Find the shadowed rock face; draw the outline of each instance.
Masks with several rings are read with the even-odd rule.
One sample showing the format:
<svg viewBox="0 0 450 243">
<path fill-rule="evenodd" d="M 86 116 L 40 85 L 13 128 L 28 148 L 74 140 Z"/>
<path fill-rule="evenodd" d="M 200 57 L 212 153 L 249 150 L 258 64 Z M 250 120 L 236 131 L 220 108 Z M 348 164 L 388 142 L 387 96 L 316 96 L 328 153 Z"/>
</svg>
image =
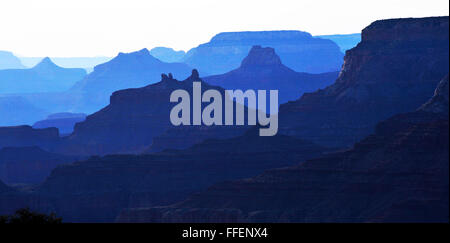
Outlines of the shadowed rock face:
<svg viewBox="0 0 450 243">
<path fill-rule="evenodd" d="M 431 97 L 438 82 L 449 70 L 449 46 L 448 17 L 438 17 L 434 18 L 384 20 L 375 22 L 362 31 L 362 41 L 357 46 L 346 53 L 344 64 L 339 77 L 334 84 L 323 90 L 303 95 L 299 100 L 280 106 L 280 133 L 296 136 L 313 141 L 319 144 L 331 146 L 349 146 L 373 132 L 376 123 L 398 113 L 413 111 Z"/>
<path fill-rule="evenodd" d="M 448 94 L 448 89 L 441 89 L 449 79 L 444 79 L 427 106 L 445 108 L 447 112 L 434 109 L 430 112 L 422 108 L 414 112 L 397 115 L 378 124 L 374 135 L 369 136 L 354 145 L 353 149 L 343 152 L 333 153 L 320 158 L 307 161 L 297 166 L 271 170 L 253 178 L 217 184 L 205 191 L 193 195 L 184 201 L 167 207 L 140 209 L 126 209 L 120 215 L 117 221 L 124 222 L 448 222 L 449 186 L 449 138 L 448 103 L 444 106 L 441 102 Z"/>
<path fill-rule="evenodd" d="M 253 32 L 229 32 L 221 33 L 213 37 L 210 42 L 201 45 L 188 51 L 182 61 L 193 67 L 198 69 L 202 72 L 214 75 L 228 72 L 239 67 L 242 60 L 248 53 L 252 46 L 257 45 L 274 48 L 286 66 L 298 72 L 318 73 L 338 71 L 342 63 L 343 54 L 335 43 L 329 40 L 314 38 L 308 33 L 299 31 L 257 31 Z"/>
<path fill-rule="evenodd" d="M 331 84 L 337 79 L 338 72 L 319 74 L 298 73 L 282 64 L 282 62 L 274 49 L 269 47 L 263 48 L 260 46 L 253 46 L 247 57 L 244 58 L 239 68 L 221 75 L 209 76 L 204 78 L 205 82 L 228 89 L 255 90 L 279 90 L 279 105 L 290 100 L 296 100 L 305 92 L 312 92 Z"/>
<path fill-rule="evenodd" d="M 224 140 L 208 140 L 183 151 L 166 151 L 154 154 L 137 156 L 127 155 L 108 156 L 101 158 L 92 158 L 86 161 L 56 168 L 38 190 L 40 198 L 49 198 L 49 204 L 40 211 L 46 211 L 46 208 L 52 208 L 67 221 L 96 222 L 112 222 L 123 208 L 136 207 L 146 207 L 158 205 L 166 205 L 183 199 L 195 192 L 203 190 L 214 183 L 226 180 L 243 178 L 260 173 L 266 169 L 291 165 L 299 161 L 317 156 L 324 152 L 323 148 L 310 143 L 285 136 L 259 137 L 256 128 L 243 136 Z"/>
</svg>

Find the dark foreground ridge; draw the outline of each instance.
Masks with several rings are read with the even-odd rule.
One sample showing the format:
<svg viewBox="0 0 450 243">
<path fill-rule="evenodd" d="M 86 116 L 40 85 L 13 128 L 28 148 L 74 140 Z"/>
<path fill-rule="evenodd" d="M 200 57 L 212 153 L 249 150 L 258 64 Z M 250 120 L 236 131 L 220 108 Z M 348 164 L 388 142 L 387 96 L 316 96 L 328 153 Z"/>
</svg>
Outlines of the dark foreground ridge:
<svg viewBox="0 0 450 243">
<path fill-rule="evenodd" d="M 412 113 L 400 114 L 378 124 L 374 135 L 369 136 L 355 144 L 354 148 L 345 152 L 334 153 L 320 158 L 307 161 L 297 166 L 271 170 L 253 178 L 216 184 L 204 192 L 197 193 L 181 203 L 166 207 L 124 210 L 118 218 L 118 222 L 448 222 L 449 186 L 449 137 L 448 102 L 444 112 L 422 108 Z M 440 84 L 435 96 L 427 104 L 431 106 L 442 106 L 441 101 L 448 96 L 448 76 Z"/>
</svg>

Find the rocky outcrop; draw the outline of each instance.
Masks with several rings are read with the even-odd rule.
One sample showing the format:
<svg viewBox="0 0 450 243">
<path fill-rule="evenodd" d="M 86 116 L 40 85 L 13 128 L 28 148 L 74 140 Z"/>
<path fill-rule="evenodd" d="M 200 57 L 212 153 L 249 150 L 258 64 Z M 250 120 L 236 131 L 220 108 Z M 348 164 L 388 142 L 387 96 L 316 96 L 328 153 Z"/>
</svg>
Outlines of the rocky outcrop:
<svg viewBox="0 0 450 243">
<path fill-rule="evenodd" d="M 445 112 L 420 110 L 395 116 L 378 124 L 374 135 L 369 136 L 354 145 L 351 150 L 329 154 L 320 158 L 310 160 L 293 167 L 270 170 L 258 176 L 247 179 L 216 184 L 205 191 L 193 195 L 184 201 L 167 207 L 125 209 L 118 218 L 118 222 L 307 222 L 449 222 L 449 137 L 448 102 Z M 428 104 L 433 106 L 448 95 L 448 89 L 442 92 L 442 82 L 434 97 Z"/>
<path fill-rule="evenodd" d="M 318 74 L 298 73 L 282 64 L 281 60 L 274 49 L 269 47 L 263 48 L 260 46 L 253 46 L 247 56 L 243 60 L 239 68 L 221 75 L 209 76 L 204 78 L 205 82 L 228 89 L 255 90 L 278 90 L 279 104 L 298 99 L 304 92 L 313 92 L 319 89 L 324 88 L 334 82 L 338 76 L 338 72 Z"/>
<path fill-rule="evenodd" d="M 339 76 L 335 83 L 323 90 L 303 95 L 299 100 L 280 106 L 280 132 L 286 134 L 310 140 L 323 145 L 332 146 L 349 146 L 373 132 L 376 123 L 398 113 L 413 111 L 431 97 L 436 86 L 440 79 L 449 72 L 449 17 L 433 17 L 418 19 L 400 19 L 376 21 L 362 31 L 362 41 L 354 48 L 347 51 L 343 67 Z"/>
<path fill-rule="evenodd" d="M 225 73 L 237 68 L 248 53 L 253 45 L 259 45 L 274 48 L 286 66 L 298 72 L 318 73 L 338 71 L 341 68 L 343 55 L 338 46 L 333 41 L 312 37 L 309 33 L 298 31 L 257 31 L 253 32 L 228 32 L 217 34 L 210 41 L 188 51 L 182 60 L 192 67 L 199 69 L 201 72 L 213 75 Z"/>
</svg>

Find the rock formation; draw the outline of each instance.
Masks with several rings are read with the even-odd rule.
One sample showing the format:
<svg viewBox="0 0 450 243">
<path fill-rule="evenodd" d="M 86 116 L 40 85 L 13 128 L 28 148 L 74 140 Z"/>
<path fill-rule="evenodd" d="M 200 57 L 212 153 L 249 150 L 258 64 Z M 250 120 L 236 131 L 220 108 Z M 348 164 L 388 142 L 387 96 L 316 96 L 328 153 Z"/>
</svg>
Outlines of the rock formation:
<svg viewBox="0 0 450 243">
<path fill-rule="evenodd" d="M 203 73 L 207 73 L 213 75 L 225 73 L 238 68 L 242 60 L 248 53 L 253 45 L 258 45 L 274 48 L 284 64 L 288 67 L 298 72 L 318 73 L 338 71 L 341 67 L 343 54 L 337 45 L 332 41 L 324 39 L 312 37 L 309 33 L 298 31 L 257 31 L 253 32 L 228 32 L 217 34 L 210 41 L 188 51 L 182 61 L 193 67 L 198 69 Z"/>
<path fill-rule="evenodd" d="M 281 60 L 273 48 L 268 47 L 264 48 L 260 46 L 253 46 L 248 55 L 243 60 L 239 68 L 221 75 L 209 76 L 204 78 L 205 82 L 222 87 L 226 89 L 240 89 L 244 91 L 248 89 L 257 90 L 279 90 L 279 104 L 298 99 L 304 92 L 312 92 L 325 87 L 333 83 L 338 76 L 338 72 L 325 73 L 321 74 L 314 74 L 300 73 L 296 72 L 282 64 Z"/>
<path fill-rule="evenodd" d="M 362 41 L 354 48 L 347 51 L 344 64 L 339 77 L 333 85 L 317 92 L 304 94 L 299 100 L 280 106 L 280 132 L 290 135 L 313 141 L 319 144 L 336 147 L 347 147 L 373 132 L 377 122 L 388 118 L 399 113 L 413 111 L 431 97 L 436 86 L 440 79 L 449 72 L 449 17 L 433 17 L 418 19 L 399 19 L 376 21 L 362 31 Z"/>
</svg>

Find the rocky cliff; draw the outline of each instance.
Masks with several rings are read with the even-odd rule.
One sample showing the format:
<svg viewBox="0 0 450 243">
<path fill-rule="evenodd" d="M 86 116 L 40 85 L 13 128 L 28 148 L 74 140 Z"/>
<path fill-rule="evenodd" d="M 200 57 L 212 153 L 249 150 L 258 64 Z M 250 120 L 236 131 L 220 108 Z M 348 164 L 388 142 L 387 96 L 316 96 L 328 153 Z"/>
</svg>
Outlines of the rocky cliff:
<svg viewBox="0 0 450 243">
<path fill-rule="evenodd" d="M 432 17 L 419 19 L 400 19 L 376 21 L 362 31 L 362 41 L 354 48 L 347 51 L 341 72 L 335 83 L 323 90 L 303 95 L 299 100 L 280 106 L 280 132 L 310 140 L 323 145 L 334 146 L 349 146 L 373 132 L 376 123 L 398 113 L 413 111 L 431 97 L 438 82 L 449 70 L 449 17 Z"/>
</svg>

